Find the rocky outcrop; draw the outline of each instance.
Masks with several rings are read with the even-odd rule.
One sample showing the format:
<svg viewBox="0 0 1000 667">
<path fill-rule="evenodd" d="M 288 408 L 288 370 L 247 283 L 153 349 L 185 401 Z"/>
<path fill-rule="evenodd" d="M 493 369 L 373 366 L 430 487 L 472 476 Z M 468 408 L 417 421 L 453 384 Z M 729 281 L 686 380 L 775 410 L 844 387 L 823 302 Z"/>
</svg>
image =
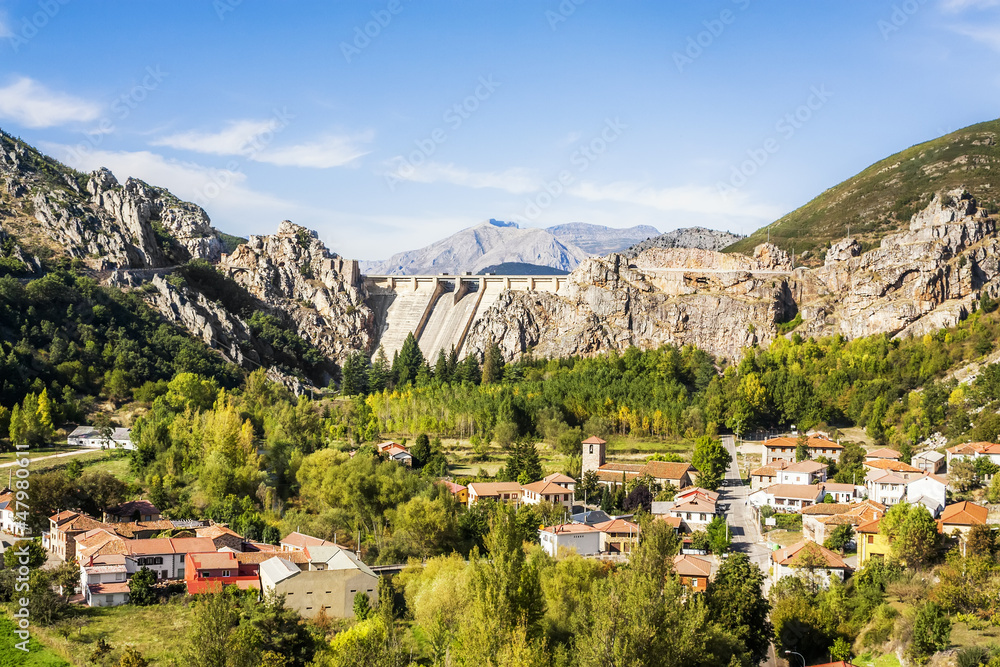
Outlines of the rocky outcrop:
<svg viewBox="0 0 1000 667">
<path fill-rule="evenodd" d="M 329 251 L 314 232 L 286 220 L 280 224 L 277 234 L 266 236 L 252 236 L 231 255 L 223 255 L 219 268 L 259 300 L 285 312 L 294 323 L 298 334 L 328 357 L 343 362 L 350 351 L 357 350 L 372 351 L 374 330 L 374 313 L 366 304 L 363 284 L 356 260 L 347 260 Z"/>
<path fill-rule="evenodd" d="M 638 243 L 624 251 L 625 256 L 632 258 L 637 256 L 645 251 L 656 248 L 670 249 L 675 248 L 688 248 L 715 251 L 720 251 L 745 237 L 741 235 L 699 227 L 692 227 L 679 229 L 652 237 Z"/>
<path fill-rule="evenodd" d="M 508 292 L 472 326 L 465 350 L 481 353 L 495 340 L 508 360 L 528 351 L 547 357 L 674 344 L 693 344 L 724 358 L 738 358 L 745 347 L 771 342 L 797 314 L 803 321 L 794 331 L 806 335 L 840 334 L 850 338 L 886 333 L 897 336 L 919 335 L 958 323 L 984 291 L 995 296 L 1000 290 L 1000 247 L 995 220 L 987 215 L 967 192 L 958 190 L 934 197 L 930 204 L 912 217 L 908 230 L 884 237 L 879 247 L 863 253 L 857 240 L 846 239 L 830 246 L 824 266 L 815 269 L 793 268 L 788 255 L 771 244 L 758 245 L 751 256 L 692 249 L 652 248 L 630 258 L 620 255 L 588 260 L 570 275 L 566 287 L 558 293 Z"/>
</svg>

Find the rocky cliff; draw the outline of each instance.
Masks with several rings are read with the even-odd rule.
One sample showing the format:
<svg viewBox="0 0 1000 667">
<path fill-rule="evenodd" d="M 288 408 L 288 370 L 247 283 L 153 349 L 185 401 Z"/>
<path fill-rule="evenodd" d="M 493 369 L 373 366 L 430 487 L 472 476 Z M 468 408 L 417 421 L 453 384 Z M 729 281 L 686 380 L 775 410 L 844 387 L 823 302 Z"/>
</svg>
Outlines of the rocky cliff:
<svg viewBox="0 0 1000 667">
<path fill-rule="evenodd" d="M 727 232 L 698 227 L 691 227 L 674 230 L 642 241 L 625 250 L 624 254 L 629 257 L 634 257 L 649 249 L 656 248 L 691 248 L 716 251 L 720 251 L 744 238 L 743 236 Z"/>
<path fill-rule="evenodd" d="M 792 326 L 803 335 L 841 334 L 851 338 L 875 334 L 917 335 L 959 322 L 984 290 L 995 296 L 1000 289 L 999 248 L 995 222 L 964 189 L 935 196 L 929 205 L 912 217 L 908 230 L 885 237 L 878 248 L 863 252 L 859 242 L 848 238 L 830 246 L 824 266 L 815 269 L 793 268 L 786 253 L 773 245 L 759 245 L 751 256 L 692 249 L 648 249 L 631 258 L 621 255 L 586 260 L 570 275 L 566 289 L 558 294 L 508 292 L 472 326 L 466 349 L 480 353 L 495 340 L 509 360 L 528 350 L 545 357 L 674 344 L 693 344 L 725 358 L 738 359 L 744 347 L 768 343 Z"/>
<path fill-rule="evenodd" d="M 374 331 L 374 312 L 366 305 L 364 289 L 356 260 L 347 260 L 329 251 L 314 232 L 286 220 L 281 223 L 276 234 L 267 236 L 251 236 L 231 254 L 222 256 L 219 269 L 260 301 L 286 314 L 294 324 L 297 334 L 329 358 L 342 362 L 352 350 L 372 351 Z"/>
</svg>

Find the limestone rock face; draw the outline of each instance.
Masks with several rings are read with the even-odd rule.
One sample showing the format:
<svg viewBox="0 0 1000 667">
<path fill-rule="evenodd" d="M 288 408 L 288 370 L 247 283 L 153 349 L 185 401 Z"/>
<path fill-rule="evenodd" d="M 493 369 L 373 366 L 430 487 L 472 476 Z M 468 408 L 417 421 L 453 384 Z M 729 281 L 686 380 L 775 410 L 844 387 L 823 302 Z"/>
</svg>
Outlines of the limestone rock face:
<svg viewBox="0 0 1000 667">
<path fill-rule="evenodd" d="M 373 311 L 366 305 L 364 289 L 356 261 L 345 259 L 329 251 L 314 232 L 288 221 L 282 221 L 276 234 L 267 236 L 251 236 L 230 255 L 223 255 L 219 268 L 261 301 L 281 310 L 291 317 L 300 336 L 311 343 L 325 355 L 342 362 L 349 352 L 356 350 L 371 351 L 375 323 Z"/>
<path fill-rule="evenodd" d="M 919 335 L 958 323 L 984 291 L 994 296 L 1000 293 L 1000 245 L 995 222 L 964 190 L 957 190 L 934 197 L 929 205 L 912 217 L 908 230 L 884 237 L 879 247 L 862 254 L 860 243 L 850 238 L 832 245 L 820 269 L 793 268 L 786 252 L 764 243 L 750 256 L 680 248 L 652 248 L 628 259 L 622 255 L 586 260 L 570 275 L 566 287 L 555 294 L 508 292 L 471 327 L 465 350 L 481 353 L 495 340 L 508 360 L 530 350 L 543 357 L 626 349 L 630 344 L 646 348 L 667 344 L 693 344 L 724 358 L 739 358 L 744 348 L 757 344 L 766 345 L 778 335 L 780 324 L 801 315 L 802 322 L 794 331 L 803 335 L 841 334 L 849 338 L 886 333 L 896 336 Z"/>
</svg>

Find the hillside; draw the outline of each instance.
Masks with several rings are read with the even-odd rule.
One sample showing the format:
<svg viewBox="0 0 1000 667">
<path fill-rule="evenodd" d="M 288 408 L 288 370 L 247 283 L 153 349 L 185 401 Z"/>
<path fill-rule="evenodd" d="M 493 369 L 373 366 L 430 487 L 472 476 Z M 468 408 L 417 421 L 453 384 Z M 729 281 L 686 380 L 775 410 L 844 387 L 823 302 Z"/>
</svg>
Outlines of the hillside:
<svg viewBox="0 0 1000 667">
<path fill-rule="evenodd" d="M 532 264 L 570 271 L 589 255 L 577 246 L 562 242 L 547 230 L 532 228 L 520 228 L 516 223 L 490 220 L 463 230 L 420 249 L 398 253 L 387 260 L 362 263 L 362 271 L 369 275 L 410 275 L 470 272 L 476 273 L 492 266 L 507 263 Z"/>
<path fill-rule="evenodd" d="M 626 228 L 616 228 L 580 222 L 573 222 L 549 227 L 545 229 L 564 243 L 572 244 L 593 255 L 603 256 L 613 252 L 620 252 L 635 244 L 660 234 L 659 230 L 651 226 L 643 225 Z"/>
<path fill-rule="evenodd" d="M 822 261 L 826 247 L 851 233 L 865 248 L 873 247 L 886 235 L 906 228 L 913 214 L 927 206 L 934 193 L 963 188 L 977 198 L 984 209 L 995 213 L 1000 197 L 1000 119 L 974 125 L 906 149 L 874 164 L 855 176 L 827 190 L 809 202 L 770 225 L 770 242 L 803 258 L 805 264 L 816 264 Z M 728 247 L 725 251 L 745 253 L 767 240 L 769 229 L 765 227 Z"/>
</svg>

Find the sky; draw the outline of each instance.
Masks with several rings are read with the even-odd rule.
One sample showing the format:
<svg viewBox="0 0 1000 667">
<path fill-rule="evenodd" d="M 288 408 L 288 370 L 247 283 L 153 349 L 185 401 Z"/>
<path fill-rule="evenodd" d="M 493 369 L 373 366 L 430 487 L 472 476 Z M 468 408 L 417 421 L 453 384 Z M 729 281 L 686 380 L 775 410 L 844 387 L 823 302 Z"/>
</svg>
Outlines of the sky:
<svg viewBox="0 0 1000 667">
<path fill-rule="evenodd" d="M 697 225 L 749 234 L 889 154 L 962 127 L 1000 116 L 1000 0 L 641 1 L 637 0 L 394 0 L 321 2 L 0 0 L 0 127 L 81 171 L 107 166 L 121 180 L 138 177 L 204 207 L 219 230 L 237 235 L 273 233 L 284 218 L 317 230 L 331 250 L 347 257 L 377 259 L 422 246 L 491 217 L 537 228 L 578 221 L 617 227 L 651 225 L 662 231 Z"/>
</svg>

